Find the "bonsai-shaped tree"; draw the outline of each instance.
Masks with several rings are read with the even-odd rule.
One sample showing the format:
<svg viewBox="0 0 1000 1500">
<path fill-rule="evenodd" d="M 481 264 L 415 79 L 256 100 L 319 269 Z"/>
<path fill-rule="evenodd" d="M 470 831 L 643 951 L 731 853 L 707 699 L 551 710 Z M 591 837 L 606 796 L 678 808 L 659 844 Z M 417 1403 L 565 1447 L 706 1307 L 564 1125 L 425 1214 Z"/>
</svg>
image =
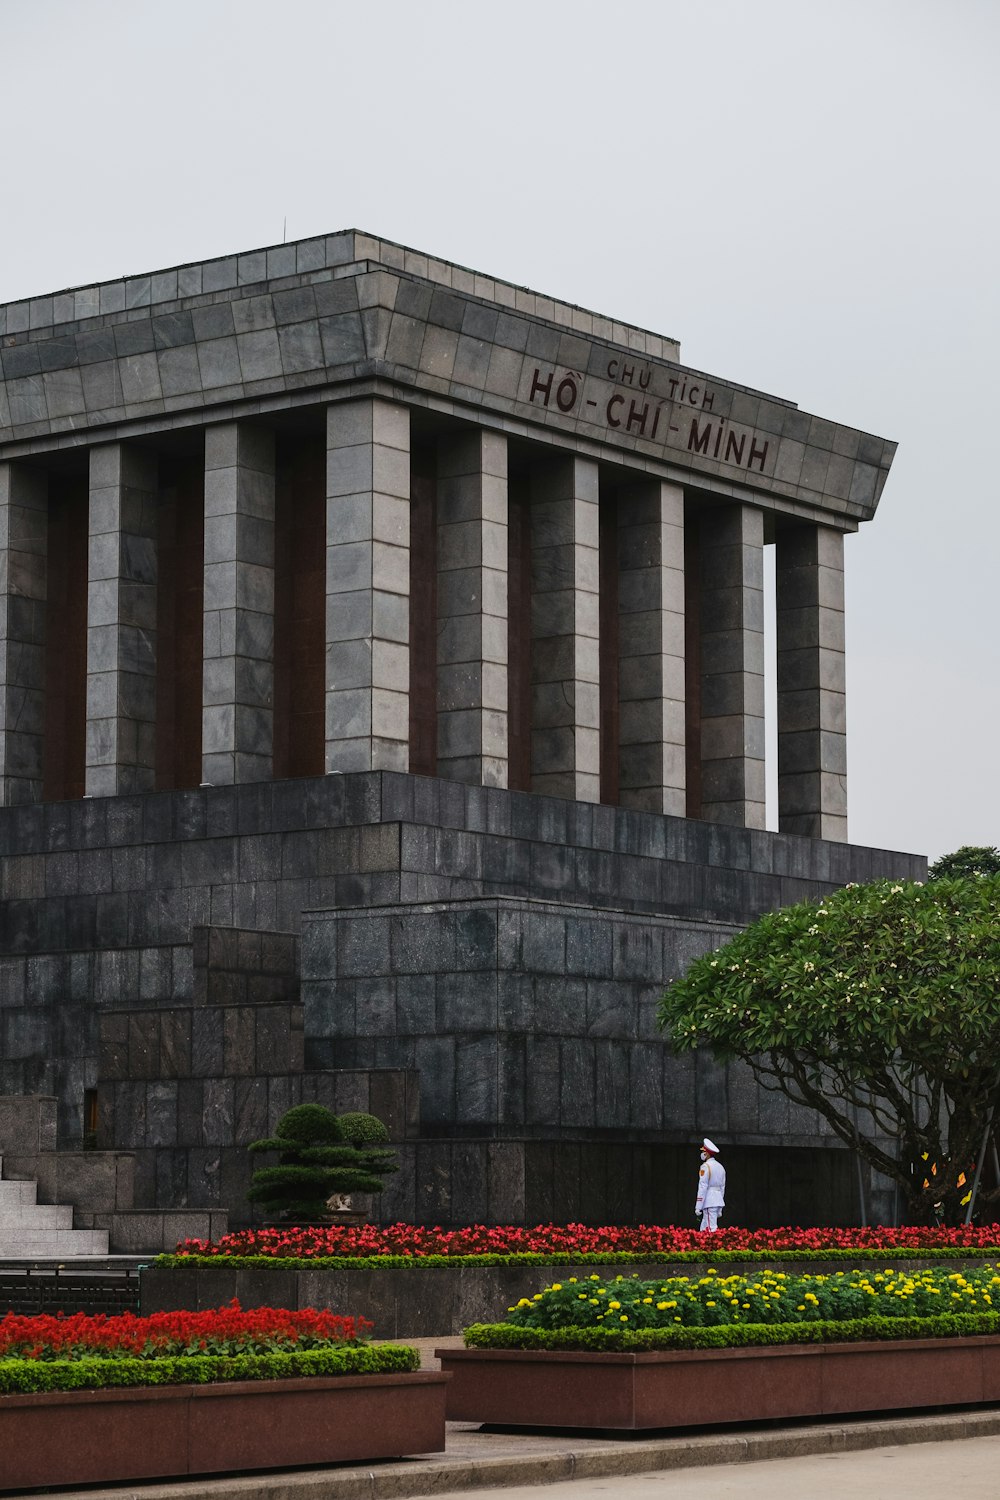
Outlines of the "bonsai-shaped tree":
<svg viewBox="0 0 1000 1500">
<path fill-rule="evenodd" d="M 262 1205 L 266 1212 L 289 1219 L 322 1217 L 328 1210 L 328 1199 L 358 1192 L 381 1192 L 384 1177 L 399 1168 L 394 1152 L 383 1145 L 390 1138 L 384 1124 L 372 1115 L 353 1113 L 338 1117 L 323 1105 L 308 1103 L 293 1107 L 279 1119 L 274 1136 L 250 1143 L 250 1152 L 279 1152 L 279 1164 L 256 1169 L 247 1198 Z"/>
</svg>

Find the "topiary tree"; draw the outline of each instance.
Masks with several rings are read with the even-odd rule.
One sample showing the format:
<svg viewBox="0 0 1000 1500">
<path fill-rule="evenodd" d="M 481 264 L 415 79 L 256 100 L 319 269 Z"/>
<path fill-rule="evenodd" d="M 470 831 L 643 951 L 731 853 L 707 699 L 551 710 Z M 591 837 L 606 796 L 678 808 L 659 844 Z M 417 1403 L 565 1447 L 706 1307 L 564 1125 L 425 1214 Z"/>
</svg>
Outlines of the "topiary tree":
<svg viewBox="0 0 1000 1500">
<path fill-rule="evenodd" d="M 389 1132 L 383 1122 L 373 1115 L 361 1112 L 347 1112 L 336 1117 L 344 1138 L 358 1150 L 366 1146 L 380 1146 L 389 1141 Z"/>
<path fill-rule="evenodd" d="M 959 1182 L 979 1155 L 1000 1098 L 1000 875 L 975 880 L 942 878 L 927 884 L 885 881 L 845 888 L 821 900 L 767 914 L 720 950 L 698 959 L 661 999 L 658 1018 L 676 1052 L 707 1046 L 719 1061 L 743 1060 L 761 1084 L 819 1112 L 840 1138 L 872 1166 L 898 1184 L 914 1221 L 931 1221 L 939 1205 L 947 1223 L 959 1223 L 969 1182 Z M 979 1203 L 1000 1201 L 1000 1187 L 981 1189 Z"/>
<path fill-rule="evenodd" d="M 1000 850 L 992 846 L 961 846 L 958 850 L 942 856 L 929 866 L 928 880 L 944 878 L 973 878 L 1000 873 Z"/>
<path fill-rule="evenodd" d="M 252 1152 L 279 1152 L 278 1164 L 256 1169 L 247 1197 L 270 1213 L 289 1218 L 319 1218 L 328 1211 L 328 1199 L 358 1192 L 380 1192 L 384 1177 L 399 1168 L 395 1153 L 377 1144 L 390 1139 L 385 1126 L 373 1116 L 349 1115 L 339 1118 L 320 1104 L 302 1104 L 289 1109 L 278 1122 L 274 1136 L 253 1142 L 248 1149 Z M 357 1121 L 370 1121 L 370 1125 L 358 1126 Z M 351 1122 L 347 1131 L 343 1127 L 344 1120 Z"/>
</svg>

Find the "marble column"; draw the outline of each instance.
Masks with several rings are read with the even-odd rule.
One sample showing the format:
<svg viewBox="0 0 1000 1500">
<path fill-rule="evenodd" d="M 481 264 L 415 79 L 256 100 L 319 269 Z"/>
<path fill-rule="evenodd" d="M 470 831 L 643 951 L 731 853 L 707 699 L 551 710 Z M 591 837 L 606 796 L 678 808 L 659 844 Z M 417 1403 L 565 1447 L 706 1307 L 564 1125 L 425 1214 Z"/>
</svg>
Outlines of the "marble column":
<svg viewBox="0 0 1000 1500">
<path fill-rule="evenodd" d="M 202 781 L 225 784 L 269 779 L 272 773 L 273 725 L 274 551 L 275 462 L 273 433 L 241 421 L 206 427 L 205 436 L 204 633 Z"/>
<path fill-rule="evenodd" d="M 459 437 L 442 439 L 438 448 L 437 487 L 437 595 L 438 775 L 481 785 L 505 787 L 508 781 L 507 577 L 508 559 L 507 441 L 504 435 L 480 430 Z"/>
<path fill-rule="evenodd" d="M 42 797 L 45 717 L 45 653 L 47 574 L 48 487 L 45 473 L 11 462 L 0 462 L 0 804 L 9 805 L 39 801 Z"/>
<path fill-rule="evenodd" d="M 327 412 L 327 563 L 326 772 L 380 769 L 407 771 L 409 762 L 409 524 L 410 456 L 409 415 L 407 408 L 375 397 L 332 404 Z"/>
<path fill-rule="evenodd" d="M 119 443 L 100 445 L 90 451 L 87 649 L 87 708 L 85 789 L 88 796 L 110 796 L 151 790 L 155 783 L 157 511 L 157 461 L 151 452 Z"/>
<path fill-rule="evenodd" d="M 734 504 L 704 511 L 700 528 L 701 772 L 702 779 L 701 818 L 711 821 L 755 828 L 765 828 L 763 513 L 749 506 Z"/>
<path fill-rule="evenodd" d="M 600 797 L 599 589 L 599 466 L 592 460 L 569 457 L 535 468 L 531 477 L 532 581 L 532 791 L 596 803 Z"/>
<path fill-rule="evenodd" d="M 679 487 L 656 480 L 622 487 L 618 492 L 619 632 L 619 805 L 684 817 L 686 813 L 685 734 L 684 495 Z"/>
<path fill-rule="evenodd" d="M 781 527 L 776 538 L 776 599 L 779 828 L 783 831 L 846 842 L 847 838 L 846 741 L 843 533 L 820 525 Z"/>
</svg>

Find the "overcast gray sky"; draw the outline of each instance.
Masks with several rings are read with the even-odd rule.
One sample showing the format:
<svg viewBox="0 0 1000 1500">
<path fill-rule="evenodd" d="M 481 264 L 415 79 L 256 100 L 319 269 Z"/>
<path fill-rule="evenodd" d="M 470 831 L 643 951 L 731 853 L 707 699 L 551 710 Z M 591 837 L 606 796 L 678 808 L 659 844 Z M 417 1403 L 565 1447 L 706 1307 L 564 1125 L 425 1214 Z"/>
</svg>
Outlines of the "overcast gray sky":
<svg viewBox="0 0 1000 1500">
<path fill-rule="evenodd" d="M 379 0 L 0 0 L 3 138 L 0 156 L 0 301 L 277 242 L 356 226 L 678 338 L 685 363 L 793 400 L 805 409 L 898 440 L 900 448 L 876 519 L 848 542 L 849 802 L 852 841 L 938 854 L 964 843 L 1000 844 L 996 616 L 1000 579 L 995 352 L 1000 332 L 1000 7 L 995 0 L 735 0 L 598 3 L 594 0 Z"/>
</svg>

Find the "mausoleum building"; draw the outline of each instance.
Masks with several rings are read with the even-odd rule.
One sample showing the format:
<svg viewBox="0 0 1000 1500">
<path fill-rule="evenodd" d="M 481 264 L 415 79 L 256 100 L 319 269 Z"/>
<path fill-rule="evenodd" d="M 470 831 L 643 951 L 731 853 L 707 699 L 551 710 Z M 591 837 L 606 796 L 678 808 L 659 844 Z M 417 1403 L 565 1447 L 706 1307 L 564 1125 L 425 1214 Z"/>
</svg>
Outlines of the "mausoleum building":
<svg viewBox="0 0 1000 1500">
<path fill-rule="evenodd" d="M 825 1216 L 857 1217 L 855 1168 L 818 1119 L 703 1059 L 673 1059 L 654 1028 L 655 999 L 685 963 L 767 909 L 876 875 L 921 876 L 923 860 L 847 843 L 843 540 L 875 514 L 895 445 L 681 363 L 678 343 L 354 230 L 0 306 L 0 1093 L 55 1098 L 60 1149 L 87 1143 L 132 1196 L 77 1203 L 80 1217 L 135 1245 L 174 1209 L 211 1206 L 245 1222 L 246 1146 L 304 1097 L 383 1113 L 400 1143 L 404 1166 L 378 1213 L 430 1221 L 687 1218 L 692 1141 L 723 1137 L 745 1218 L 788 1220 L 794 1180 L 826 1195 Z M 765 553 L 774 547 L 778 832 L 765 829 Z"/>
</svg>

